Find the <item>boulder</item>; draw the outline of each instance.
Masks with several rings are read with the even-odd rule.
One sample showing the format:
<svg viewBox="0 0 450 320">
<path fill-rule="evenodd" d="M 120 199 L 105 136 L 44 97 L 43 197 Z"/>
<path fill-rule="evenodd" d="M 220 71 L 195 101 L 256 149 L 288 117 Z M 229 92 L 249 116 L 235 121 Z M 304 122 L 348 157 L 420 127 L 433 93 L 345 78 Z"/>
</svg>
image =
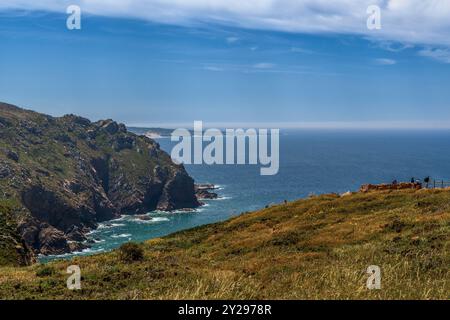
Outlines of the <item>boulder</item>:
<svg viewBox="0 0 450 320">
<path fill-rule="evenodd" d="M 20 161 L 19 160 L 19 156 L 16 152 L 9 150 L 7 150 L 6 154 L 8 158 L 16 162 Z"/>
<path fill-rule="evenodd" d="M 38 237 L 39 243 L 39 252 L 45 255 L 50 255 L 63 254 L 71 251 L 68 243 L 67 238 L 63 232 L 51 226 L 48 226 L 40 230 Z"/>
</svg>

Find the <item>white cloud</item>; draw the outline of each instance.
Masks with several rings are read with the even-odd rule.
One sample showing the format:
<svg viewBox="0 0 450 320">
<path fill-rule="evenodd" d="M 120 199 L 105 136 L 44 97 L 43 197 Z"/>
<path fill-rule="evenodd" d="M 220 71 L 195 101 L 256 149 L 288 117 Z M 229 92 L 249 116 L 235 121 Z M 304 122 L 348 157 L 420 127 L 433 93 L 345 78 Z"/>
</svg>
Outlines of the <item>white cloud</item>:
<svg viewBox="0 0 450 320">
<path fill-rule="evenodd" d="M 392 41 L 410 44 L 440 45 L 450 47 L 450 0 L 282 0 L 129 0 L 125 1 L 109 0 L 0 0 L 0 10 L 11 8 L 30 10 L 47 10 L 65 13 L 65 8 L 70 4 L 79 4 L 84 12 L 99 15 L 138 18 L 156 22 L 188 25 L 205 22 L 211 22 L 238 27 L 308 33 L 334 33 L 357 34 L 384 41 Z M 369 5 L 378 5 L 381 9 L 381 30 L 368 30 L 366 25 L 367 17 L 366 10 Z"/>
<path fill-rule="evenodd" d="M 379 65 L 395 65 L 397 63 L 396 60 L 385 58 L 378 58 L 380 59 L 375 59 L 375 63 Z"/>
<path fill-rule="evenodd" d="M 419 50 L 419 55 L 426 57 L 432 58 L 432 59 L 445 63 L 450 63 L 450 51 L 449 49 L 435 48 L 427 48 L 420 51 Z"/>
<path fill-rule="evenodd" d="M 208 71 L 219 72 L 224 71 L 224 69 L 219 67 L 211 66 L 204 66 L 203 69 Z"/>
<path fill-rule="evenodd" d="M 311 50 L 298 47 L 292 47 L 291 50 L 291 52 L 298 53 L 307 54 L 311 54 L 315 53 Z"/>
<path fill-rule="evenodd" d="M 414 45 L 402 43 L 395 42 L 389 41 L 378 41 L 377 44 L 377 46 L 385 50 L 392 52 L 400 52 L 404 50 L 414 48 Z"/>
<path fill-rule="evenodd" d="M 306 75 L 318 74 L 330 76 L 335 76 L 336 73 L 321 73 L 314 71 L 310 70 L 304 66 L 298 65 L 279 65 L 272 63 L 267 62 L 263 62 L 252 64 L 221 63 L 206 62 L 201 65 L 201 69 L 206 71 L 217 72 L 227 72 L 248 74 L 259 73 L 283 74 L 300 75 Z"/>
<path fill-rule="evenodd" d="M 276 66 L 274 64 L 270 63 L 262 62 L 264 63 L 258 63 L 253 65 L 253 68 L 258 69 L 272 69 Z"/>
<path fill-rule="evenodd" d="M 237 37 L 230 37 L 226 38 L 226 41 L 230 44 L 232 44 L 238 42 L 240 39 Z"/>
</svg>

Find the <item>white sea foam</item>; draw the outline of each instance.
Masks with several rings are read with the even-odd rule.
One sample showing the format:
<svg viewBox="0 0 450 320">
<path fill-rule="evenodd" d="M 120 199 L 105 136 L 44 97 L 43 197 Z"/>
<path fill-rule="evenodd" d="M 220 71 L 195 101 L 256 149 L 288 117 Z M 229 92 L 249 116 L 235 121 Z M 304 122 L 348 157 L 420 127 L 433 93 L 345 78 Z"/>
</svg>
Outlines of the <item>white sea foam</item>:
<svg viewBox="0 0 450 320">
<path fill-rule="evenodd" d="M 151 221 L 157 222 L 164 221 L 170 221 L 170 219 L 165 217 L 153 217 Z"/>
<path fill-rule="evenodd" d="M 166 217 L 152 217 L 152 218 L 147 220 L 143 219 L 136 218 L 130 221 L 137 223 L 150 224 L 161 222 L 170 221 L 170 219 Z"/>
<path fill-rule="evenodd" d="M 100 223 L 97 229 L 97 230 L 102 229 L 106 229 L 118 227 L 125 226 L 125 224 L 121 223 L 102 223 L 101 225 Z"/>
<path fill-rule="evenodd" d="M 104 252 L 106 250 L 103 248 L 94 249 L 90 248 L 86 248 L 88 249 L 85 249 L 80 252 L 75 252 L 71 254 L 88 254 Z"/>
<path fill-rule="evenodd" d="M 86 255 L 91 254 L 100 253 L 105 251 L 105 249 L 100 247 L 100 248 L 95 249 L 89 248 L 84 249 L 81 251 L 76 251 L 68 253 L 57 255 L 50 255 L 47 257 L 58 258 L 63 258 L 75 256 Z M 38 255 L 38 258 L 43 258 L 47 256 L 41 255 Z"/>
<path fill-rule="evenodd" d="M 114 238 L 127 238 L 131 236 L 131 234 L 115 234 L 110 237 Z"/>
<path fill-rule="evenodd" d="M 222 196 L 220 197 L 219 197 L 215 199 L 212 200 L 229 200 L 233 198 L 230 196 Z"/>
</svg>

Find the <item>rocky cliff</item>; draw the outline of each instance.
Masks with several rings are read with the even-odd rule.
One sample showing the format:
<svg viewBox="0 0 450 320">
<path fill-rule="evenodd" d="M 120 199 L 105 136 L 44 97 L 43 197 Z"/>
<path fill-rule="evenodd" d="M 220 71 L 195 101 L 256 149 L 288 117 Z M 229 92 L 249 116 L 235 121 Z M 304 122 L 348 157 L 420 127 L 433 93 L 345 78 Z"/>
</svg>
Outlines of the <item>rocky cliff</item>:
<svg viewBox="0 0 450 320">
<path fill-rule="evenodd" d="M 122 214 L 138 214 L 157 209 L 166 211 L 184 208 L 193 208 L 199 205 L 195 195 L 194 182 L 182 166 L 174 164 L 166 153 L 151 139 L 128 132 L 125 126 L 108 119 L 96 122 L 73 115 L 54 117 L 19 108 L 8 104 L 0 103 L 0 199 L 14 199 L 19 203 L 13 214 L 18 234 L 30 251 L 43 254 L 60 254 L 82 248 L 86 232 L 95 228 L 99 222 L 112 219 Z"/>
</svg>

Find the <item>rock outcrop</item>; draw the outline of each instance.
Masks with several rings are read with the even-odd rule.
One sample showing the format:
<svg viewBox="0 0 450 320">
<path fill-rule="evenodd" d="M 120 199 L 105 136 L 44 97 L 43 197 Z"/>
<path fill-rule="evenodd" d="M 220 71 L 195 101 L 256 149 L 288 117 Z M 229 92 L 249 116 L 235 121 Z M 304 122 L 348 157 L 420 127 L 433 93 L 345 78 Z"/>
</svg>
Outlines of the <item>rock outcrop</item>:
<svg viewBox="0 0 450 320">
<path fill-rule="evenodd" d="M 410 189 L 414 189 L 418 190 L 422 188 L 422 185 L 419 183 L 407 183 L 403 182 L 405 183 L 389 184 L 366 184 L 361 186 L 360 191 L 361 192 L 379 191 L 388 190 L 399 190 Z"/>
<path fill-rule="evenodd" d="M 81 241 L 85 240 L 83 235 L 88 231 L 96 228 L 98 223 L 115 218 L 122 214 L 139 214 L 154 210 L 171 210 L 196 207 L 200 204 L 195 195 L 194 181 L 186 172 L 183 166 L 174 164 L 169 157 L 154 140 L 128 132 L 125 126 L 110 120 L 92 122 L 87 119 L 73 115 L 68 115 L 57 118 L 22 109 L 11 105 L 0 103 L 0 199 L 15 199 L 20 204 L 14 214 L 18 233 L 33 253 L 50 254 L 59 254 L 82 248 Z"/>
<path fill-rule="evenodd" d="M 218 194 L 214 192 L 210 191 L 218 188 L 215 185 L 211 184 L 197 184 L 199 185 L 195 185 L 195 193 L 198 200 L 207 200 L 216 199 L 218 198 Z"/>
</svg>

